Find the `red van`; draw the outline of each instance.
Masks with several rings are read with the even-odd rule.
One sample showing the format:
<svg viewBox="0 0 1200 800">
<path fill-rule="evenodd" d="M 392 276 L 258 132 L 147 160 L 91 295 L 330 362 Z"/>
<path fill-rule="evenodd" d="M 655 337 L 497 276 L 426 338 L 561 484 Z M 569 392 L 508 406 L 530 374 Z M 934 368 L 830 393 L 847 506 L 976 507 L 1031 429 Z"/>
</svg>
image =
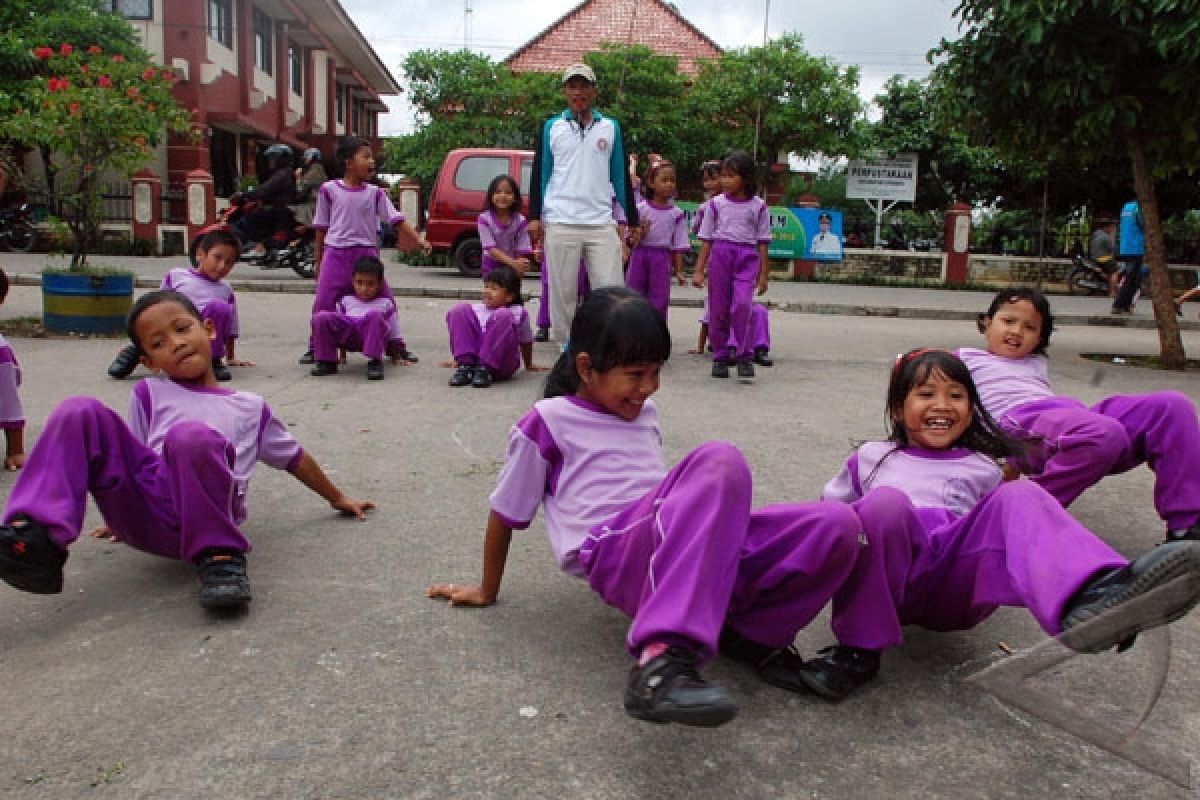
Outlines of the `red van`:
<svg viewBox="0 0 1200 800">
<path fill-rule="evenodd" d="M 447 154 L 435 180 L 429 204 L 425 234 L 435 253 L 449 253 L 451 262 L 465 275 L 477 278 L 481 272 L 482 251 L 478 237 L 476 219 L 485 207 L 487 187 L 497 175 L 507 174 L 517 180 L 522 196 L 522 213 L 528 215 L 528 197 L 534 152 L 522 150 L 466 148 L 453 150 Z"/>
</svg>

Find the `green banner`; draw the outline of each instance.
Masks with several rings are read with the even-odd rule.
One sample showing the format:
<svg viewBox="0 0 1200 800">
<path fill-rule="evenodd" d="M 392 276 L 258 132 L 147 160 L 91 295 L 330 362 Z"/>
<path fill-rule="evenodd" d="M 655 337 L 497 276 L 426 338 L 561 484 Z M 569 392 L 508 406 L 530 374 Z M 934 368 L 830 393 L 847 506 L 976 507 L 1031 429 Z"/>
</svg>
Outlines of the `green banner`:
<svg viewBox="0 0 1200 800">
<path fill-rule="evenodd" d="M 768 249 L 769 258 L 787 260 L 804 258 L 806 251 L 806 229 L 791 208 L 771 206 L 769 210 L 772 239 Z M 691 242 L 695 248 L 699 248 L 700 242 L 691 231 L 694 213 L 699 204 L 694 202 L 679 202 L 675 204 L 685 212 Z"/>
</svg>

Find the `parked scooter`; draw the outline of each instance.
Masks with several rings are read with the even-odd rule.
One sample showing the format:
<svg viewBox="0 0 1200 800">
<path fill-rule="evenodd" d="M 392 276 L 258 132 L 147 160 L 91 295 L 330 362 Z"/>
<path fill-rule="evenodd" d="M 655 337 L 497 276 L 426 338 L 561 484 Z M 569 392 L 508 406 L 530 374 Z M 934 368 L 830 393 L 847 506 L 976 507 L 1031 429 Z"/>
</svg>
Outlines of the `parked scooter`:
<svg viewBox="0 0 1200 800">
<path fill-rule="evenodd" d="M 261 254 L 254 252 L 257 241 L 242 241 L 247 248 L 241 255 L 240 260 L 264 269 L 289 268 L 304 278 L 315 278 L 315 233 L 310 227 L 296 224 L 294 220 L 287 230 L 278 230 L 263 242 L 265 249 Z M 220 212 L 216 222 L 202 229 L 190 244 L 188 255 L 193 265 L 198 263 L 197 251 L 199 242 L 205 234 L 216 229 L 235 230 L 237 222 L 254 209 L 256 203 L 244 201 L 235 194 L 227 208 Z"/>
<path fill-rule="evenodd" d="M 0 245 L 6 250 L 12 252 L 29 252 L 33 247 L 36 240 L 36 231 L 32 222 L 32 213 L 28 204 L 25 203 L 0 210 Z"/>
<path fill-rule="evenodd" d="M 1067 283 L 1068 291 L 1072 294 L 1082 294 L 1105 295 L 1109 294 L 1109 278 L 1110 272 L 1100 265 L 1081 254 L 1076 254 L 1073 259 L 1073 266 L 1067 277 Z"/>
</svg>

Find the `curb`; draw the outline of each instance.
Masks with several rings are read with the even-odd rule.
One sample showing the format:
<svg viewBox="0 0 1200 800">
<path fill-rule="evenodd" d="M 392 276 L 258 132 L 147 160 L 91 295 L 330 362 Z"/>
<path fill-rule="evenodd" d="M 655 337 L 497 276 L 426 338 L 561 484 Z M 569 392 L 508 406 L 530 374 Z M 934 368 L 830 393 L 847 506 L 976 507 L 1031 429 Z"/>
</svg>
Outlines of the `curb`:
<svg viewBox="0 0 1200 800">
<path fill-rule="evenodd" d="M 979 312 L 949 309 L 785 301 L 767 301 L 763 304 L 771 310 L 780 312 L 835 316 L 879 317 L 918 320 L 976 320 Z M 1100 315 L 1055 314 L 1055 325 L 1104 327 L 1149 330 L 1156 330 L 1157 326 L 1153 318 Z M 294 294 L 315 294 L 315 284 L 310 282 L 236 279 L 229 281 L 236 291 Z M 469 300 L 480 300 L 480 289 L 452 289 L 417 287 L 393 287 L 393 296 L 400 297 Z M 18 274 L 9 276 L 11 285 L 41 286 L 41 274 Z M 671 298 L 670 307 L 700 308 L 704 303 L 698 298 Z M 135 289 L 158 289 L 161 281 L 147 278 L 136 278 Z M 1179 329 L 1183 331 L 1200 331 L 1200 321 L 1178 320 Z M 537 293 L 527 293 L 530 299 L 537 297 Z"/>
</svg>

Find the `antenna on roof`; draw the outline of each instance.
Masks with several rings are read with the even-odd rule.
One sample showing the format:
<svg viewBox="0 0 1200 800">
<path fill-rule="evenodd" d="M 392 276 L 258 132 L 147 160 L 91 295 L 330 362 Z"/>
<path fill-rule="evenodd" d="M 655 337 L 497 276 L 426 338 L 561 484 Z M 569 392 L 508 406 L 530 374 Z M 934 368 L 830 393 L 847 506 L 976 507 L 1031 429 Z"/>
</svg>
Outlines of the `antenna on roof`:
<svg viewBox="0 0 1200 800">
<path fill-rule="evenodd" d="M 469 51 L 471 47 L 472 31 L 472 16 L 473 10 L 471 0 L 465 0 L 464 19 L 464 49 Z"/>
</svg>

